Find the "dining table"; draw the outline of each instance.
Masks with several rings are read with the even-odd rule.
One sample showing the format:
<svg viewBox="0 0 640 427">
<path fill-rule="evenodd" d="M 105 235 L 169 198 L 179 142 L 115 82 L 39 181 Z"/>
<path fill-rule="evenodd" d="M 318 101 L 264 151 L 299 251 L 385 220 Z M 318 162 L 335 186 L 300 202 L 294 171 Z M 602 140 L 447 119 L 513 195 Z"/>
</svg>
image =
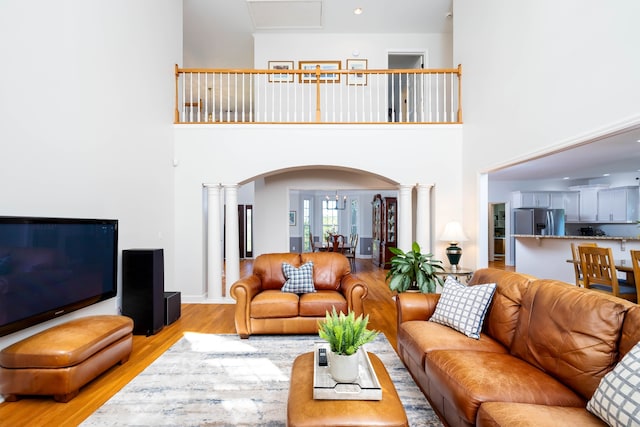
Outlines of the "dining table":
<svg viewBox="0 0 640 427">
<path fill-rule="evenodd" d="M 333 246 L 332 244 L 328 244 L 325 242 L 320 246 L 318 247 L 319 251 L 326 252 L 333 252 Z M 343 249 L 343 253 L 349 252 L 351 248 L 351 246 L 347 244 L 341 247 Z"/>
</svg>

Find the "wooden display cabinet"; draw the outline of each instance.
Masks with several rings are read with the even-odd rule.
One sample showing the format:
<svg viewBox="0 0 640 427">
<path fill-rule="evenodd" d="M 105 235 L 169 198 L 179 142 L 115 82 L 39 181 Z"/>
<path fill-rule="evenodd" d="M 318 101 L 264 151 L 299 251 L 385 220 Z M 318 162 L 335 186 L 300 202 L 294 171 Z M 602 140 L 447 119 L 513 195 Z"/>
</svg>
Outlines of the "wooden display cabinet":
<svg viewBox="0 0 640 427">
<path fill-rule="evenodd" d="M 375 194 L 372 204 L 372 222 L 372 263 L 376 266 L 380 266 L 381 260 L 380 252 L 380 248 L 382 237 L 382 199 L 380 194 Z"/>
<path fill-rule="evenodd" d="M 388 197 L 382 198 L 380 194 L 374 195 L 373 204 L 373 232 L 372 255 L 372 262 L 377 266 L 385 268 L 389 268 L 391 259 L 393 255 L 388 248 L 397 247 L 397 212 L 398 210 L 396 197 Z"/>
</svg>

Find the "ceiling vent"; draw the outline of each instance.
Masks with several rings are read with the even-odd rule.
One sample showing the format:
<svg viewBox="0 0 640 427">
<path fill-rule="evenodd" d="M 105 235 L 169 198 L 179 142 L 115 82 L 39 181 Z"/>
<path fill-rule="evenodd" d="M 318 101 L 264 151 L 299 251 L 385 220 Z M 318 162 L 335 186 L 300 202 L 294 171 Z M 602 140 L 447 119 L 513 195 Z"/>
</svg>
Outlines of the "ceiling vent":
<svg viewBox="0 0 640 427">
<path fill-rule="evenodd" d="M 318 29 L 322 28 L 322 0 L 246 0 L 253 25 L 256 30 L 283 29 Z"/>
</svg>

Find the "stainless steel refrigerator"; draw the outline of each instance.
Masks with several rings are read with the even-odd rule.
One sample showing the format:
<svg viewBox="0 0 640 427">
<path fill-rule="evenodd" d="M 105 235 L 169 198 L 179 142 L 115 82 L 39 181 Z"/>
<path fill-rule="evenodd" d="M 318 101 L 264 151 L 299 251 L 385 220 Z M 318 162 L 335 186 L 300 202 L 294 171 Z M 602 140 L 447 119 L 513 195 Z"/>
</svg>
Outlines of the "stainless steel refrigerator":
<svg viewBox="0 0 640 427">
<path fill-rule="evenodd" d="M 540 235 L 565 236 L 565 214 L 564 209 L 528 208 L 519 208 L 513 210 L 513 234 L 532 235 Z"/>
<path fill-rule="evenodd" d="M 512 223 L 512 234 L 529 235 L 542 235 L 565 236 L 565 214 L 564 209 L 532 208 L 519 208 L 512 211 L 513 220 Z M 515 238 L 511 238 L 512 258 L 515 264 L 516 259 L 515 248 Z"/>
</svg>

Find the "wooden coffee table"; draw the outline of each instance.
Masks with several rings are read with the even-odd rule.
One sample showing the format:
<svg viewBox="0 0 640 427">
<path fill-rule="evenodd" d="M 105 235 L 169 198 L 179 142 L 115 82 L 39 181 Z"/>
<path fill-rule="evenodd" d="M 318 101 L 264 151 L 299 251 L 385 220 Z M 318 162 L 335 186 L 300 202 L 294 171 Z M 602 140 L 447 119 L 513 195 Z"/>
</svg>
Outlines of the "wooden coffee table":
<svg viewBox="0 0 640 427">
<path fill-rule="evenodd" d="M 288 427 L 339 426 L 343 425 L 356 426 L 409 426 L 406 413 L 391 379 L 383 364 L 375 354 L 368 353 L 372 365 L 375 371 L 382 389 L 382 400 L 378 401 L 348 400 L 317 400 L 313 398 L 313 371 L 314 355 L 312 351 L 301 355 L 296 358 L 292 368 L 287 408 L 287 423 Z"/>
</svg>

